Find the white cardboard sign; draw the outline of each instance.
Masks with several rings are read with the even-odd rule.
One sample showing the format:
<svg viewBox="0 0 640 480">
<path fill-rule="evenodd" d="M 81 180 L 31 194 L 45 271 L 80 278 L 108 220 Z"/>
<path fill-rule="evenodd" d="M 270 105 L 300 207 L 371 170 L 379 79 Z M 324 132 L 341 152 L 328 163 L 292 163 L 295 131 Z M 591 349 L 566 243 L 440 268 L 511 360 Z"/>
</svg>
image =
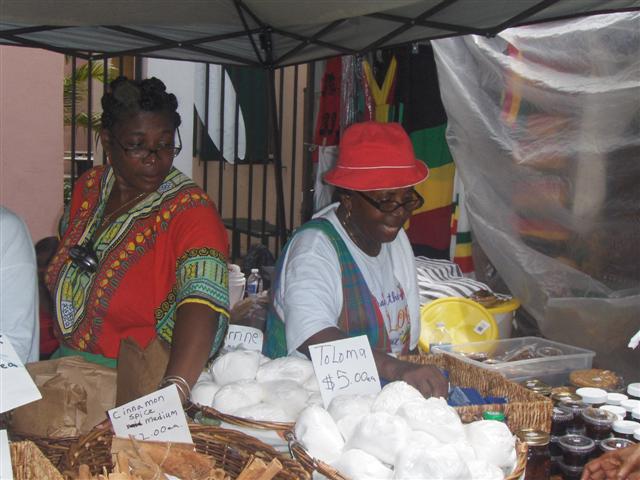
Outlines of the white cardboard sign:
<svg viewBox="0 0 640 480">
<path fill-rule="evenodd" d="M 7 411 L 28 403 L 41 399 L 42 395 L 16 353 L 7 336 L 0 333 L 0 386 L 0 413 Z"/>
<path fill-rule="evenodd" d="M 253 327 L 238 325 L 234 325 L 230 324 L 227 333 L 225 340 L 225 347 L 232 349 L 241 349 L 258 351 L 262 351 L 263 342 L 264 336 L 262 331 Z"/>
<path fill-rule="evenodd" d="M 0 480 L 13 480 L 13 475 L 11 459 L 9 446 L 7 432 L 6 430 L 0 430 Z"/>
<path fill-rule="evenodd" d="M 381 388 L 380 381 L 370 345 L 367 337 L 364 335 L 356 337 L 313 345 L 309 349 L 317 380 L 320 386 L 320 392 L 326 408 L 334 397 L 349 394 L 374 394 L 380 392 Z"/>
<path fill-rule="evenodd" d="M 126 438 L 132 436 L 139 440 L 162 441 L 168 441 L 186 443 L 193 443 L 176 386 L 172 385 L 156 391 L 108 411 L 116 436 Z"/>
</svg>

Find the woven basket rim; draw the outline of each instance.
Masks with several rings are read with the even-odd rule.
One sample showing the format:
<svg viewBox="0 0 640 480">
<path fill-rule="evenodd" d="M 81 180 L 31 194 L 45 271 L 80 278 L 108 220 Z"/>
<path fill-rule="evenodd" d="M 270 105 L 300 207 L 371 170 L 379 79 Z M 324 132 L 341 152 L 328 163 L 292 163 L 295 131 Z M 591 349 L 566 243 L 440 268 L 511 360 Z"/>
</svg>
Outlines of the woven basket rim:
<svg viewBox="0 0 640 480">
<path fill-rule="evenodd" d="M 284 433 L 294 428 L 296 422 L 281 422 L 261 421 L 244 418 L 223 413 L 214 408 L 190 402 L 186 409 L 190 415 L 195 411 L 199 411 L 207 417 L 217 419 L 233 425 L 264 430 L 274 430 Z"/>
</svg>

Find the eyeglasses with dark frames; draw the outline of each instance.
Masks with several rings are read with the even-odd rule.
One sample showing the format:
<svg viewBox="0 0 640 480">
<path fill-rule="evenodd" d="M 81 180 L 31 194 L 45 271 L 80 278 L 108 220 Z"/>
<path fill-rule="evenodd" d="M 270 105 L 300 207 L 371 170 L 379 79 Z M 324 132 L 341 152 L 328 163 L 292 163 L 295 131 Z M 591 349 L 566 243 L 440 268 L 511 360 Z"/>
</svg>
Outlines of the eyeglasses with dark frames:
<svg viewBox="0 0 640 480">
<path fill-rule="evenodd" d="M 124 146 L 115 136 L 112 137 L 128 157 L 138 160 L 143 160 L 147 158 L 152 154 L 155 154 L 160 157 L 167 158 L 175 158 L 180 152 L 182 148 L 182 144 L 179 129 L 177 129 L 177 133 L 179 144 L 178 146 L 172 145 L 166 145 L 160 146 L 154 149 L 150 149 L 142 146 L 128 147 Z"/>
<path fill-rule="evenodd" d="M 414 189 L 411 190 L 412 198 L 404 202 L 398 202 L 393 200 L 377 201 L 362 192 L 358 191 L 355 192 L 376 209 L 384 213 L 391 213 L 402 207 L 407 211 L 411 212 L 421 207 L 424 203 L 424 198 Z"/>
</svg>

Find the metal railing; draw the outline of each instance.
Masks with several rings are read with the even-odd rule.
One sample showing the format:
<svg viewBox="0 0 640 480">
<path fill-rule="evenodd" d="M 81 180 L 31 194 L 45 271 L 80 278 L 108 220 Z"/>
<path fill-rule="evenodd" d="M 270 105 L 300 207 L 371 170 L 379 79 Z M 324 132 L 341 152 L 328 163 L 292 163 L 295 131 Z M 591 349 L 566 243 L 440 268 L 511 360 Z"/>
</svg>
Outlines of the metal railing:
<svg viewBox="0 0 640 480">
<path fill-rule="evenodd" d="M 218 139 L 211 139 L 209 103 L 212 95 L 218 95 L 218 105 L 223 105 L 227 94 L 224 74 L 218 88 L 208 89 L 212 65 L 207 65 L 203 93 L 205 109 L 203 119 L 194 114 L 194 132 L 182 132 L 183 139 L 190 135 L 194 140 L 194 178 L 214 200 L 230 236 L 230 260 L 237 263 L 252 245 L 259 243 L 267 246 L 276 258 L 291 231 L 309 218 L 312 204 L 311 153 L 303 146 L 309 144 L 312 135 L 313 83 L 313 65 L 294 66 L 274 70 L 252 69 L 248 67 L 224 67 L 225 74 L 262 79 L 262 90 L 255 103 L 261 103 L 262 108 L 253 109 L 262 112 L 261 118 L 253 118 L 251 122 L 246 122 L 247 114 L 242 111 L 243 103 L 242 92 L 237 93 L 234 114 L 233 158 L 224 158 L 225 146 L 224 127 Z M 121 57 L 100 60 L 101 68 L 89 61 L 68 56 L 66 81 L 71 81 L 65 90 L 66 119 L 65 134 L 65 161 L 69 162 L 68 174 L 72 183 L 87 169 L 107 161 L 97 138 L 99 127 L 94 118 L 100 110 L 99 101 L 110 79 L 121 73 L 137 79 L 142 69 L 141 58 Z M 245 118 L 246 146 L 256 144 L 255 136 L 266 136 L 262 149 L 254 149 L 242 158 L 238 155 L 240 142 L 239 134 L 241 118 Z M 219 114 L 219 125 L 224 126 L 229 111 L 221 108 Z M 89 73 L 87 80 L 80 74 Z"/>
</svg>

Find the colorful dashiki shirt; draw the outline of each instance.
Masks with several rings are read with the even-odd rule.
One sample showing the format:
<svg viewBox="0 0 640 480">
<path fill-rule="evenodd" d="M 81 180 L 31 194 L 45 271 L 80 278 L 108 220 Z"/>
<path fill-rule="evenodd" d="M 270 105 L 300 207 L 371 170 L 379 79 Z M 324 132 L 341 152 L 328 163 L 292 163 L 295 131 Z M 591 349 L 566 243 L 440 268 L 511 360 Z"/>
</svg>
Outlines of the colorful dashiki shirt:
<svg viewBox="0 0 640 480">
<path fill-rule="evenodd" d="M 54 300 L 56 333 L 64 346 L 77 351 L 117 358 L 121 340 L 131 336 L 144 349 L 156 335 L 170 344 L 178 306 L 194 302 L 206 305 L 220 314 L 214 350 L 221 343 L 228 320 L 228 274 L 226 262 L 228 243 L 226 231 L 212 202 L 204 191 L 174 167 L 157 190 L 123 213 L 95 238 L 115 179 L 111 168 L 102 166 L 90 170 L 76 182 L 68 217 L 61 232 L 61 244 L 48 269 L 45 280 Z M 69 249 L 76 244 L 92 244 L 100 263 L 98 271 L 94 273 L 83 271 L 69 258 Z"/>
</svg>

